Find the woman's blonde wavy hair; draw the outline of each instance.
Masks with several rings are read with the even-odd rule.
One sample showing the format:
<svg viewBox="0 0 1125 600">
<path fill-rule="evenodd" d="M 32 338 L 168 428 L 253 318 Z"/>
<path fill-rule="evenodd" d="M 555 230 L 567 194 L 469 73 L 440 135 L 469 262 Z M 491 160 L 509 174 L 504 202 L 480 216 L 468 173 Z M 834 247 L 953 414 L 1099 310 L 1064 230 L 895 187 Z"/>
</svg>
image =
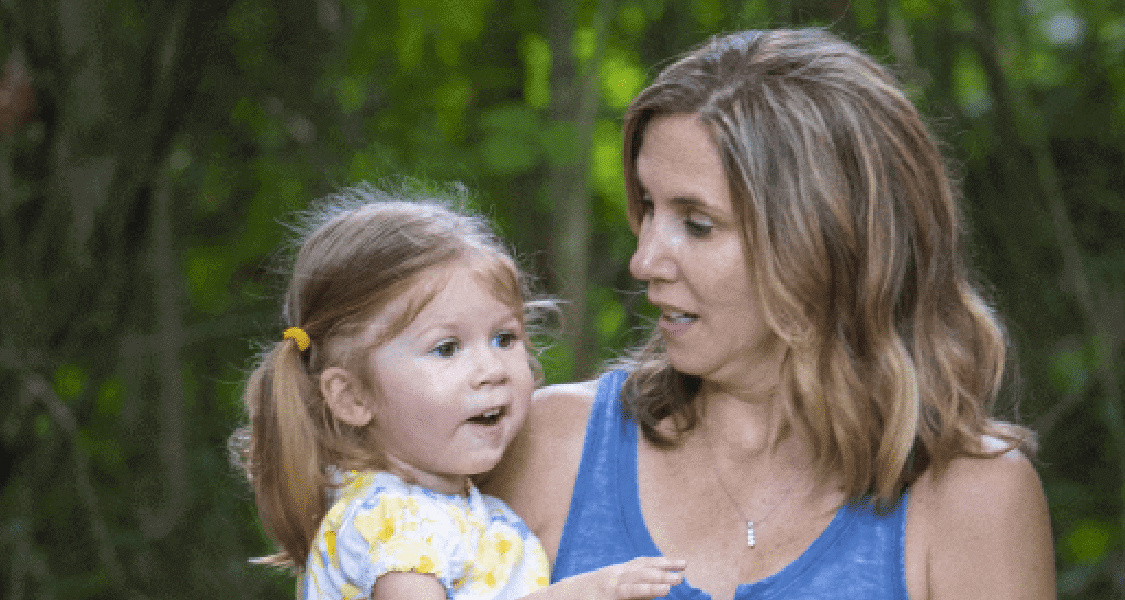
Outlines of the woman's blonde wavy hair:
<svg viewBox="0 0 1125 600">
<path fill-rule="evenodd" d="M 747 250 L 750 276 L 767 323 L 787 346 L 782 375 L 795 391 L 788 422 L 811 433 L 821 467 L 841 474 L 848 497 L 871 496 L 877 502 L 893 501 L 925 468 L 942 469 L 956 456 L 993 456 L 1017 447 L 1032 455 L 1036 445 L 1032 431 L 990 417 L 1003 379 L 1007 343 L 1004 330 L 965 264 L 959 193 L 934 138 L 892 75 L 860 50 L 820 29 L 745 31 L 714 39 L 664 69 L 633 101 L 625 116 L 623 156 L 631 220 L 640 220 L 642 189 L 635 165 L 648 122 L 663 114 L 696 114 L 710 130 L 723 161 Z M 674 371 L 667 362 L 658 333 L 626 361 L 632 371 L 621 397 L 650 442 L 671 445 L 699 421 L 694 399 L 700 379 Z M 664 436 L 656 425 L 671 416 L 677 433 Z M 982 445 L 986 436 L 1000 440 L 999 449 Z"/>
<path fill-rule="evenodd" d="M 340 366 L 351 372 L 370 390 L 376 389 L 365 360 L 372 349 L 402 331 L 440 289 L 441 275 L 449 268 L 469 268 L 490 285 L 497 298 L 513 306 L 523 322 L 551 303 L 527 300 L 527 281 L 509 252 L 484 219 L 464 209 L 467 193 L 456 185 L 444 190 L 413 189 L 420 186 L 398 185 L 392 192 L 365 185 L 347 189 L 320 202 L 319 206 L 304 215 L 304 225 L 296 227 L 300 240 L 284 302 L 279 340 L 265 349 L 243 392 L 250 423 L 231 435 L 232 459 L 248 476 L 265 529 L 280 547 L 280 553 L 255 560 L 266 564 L 303 569 L 313 538 L 328 507 L 330 489 L 339 483 L 333 473 L 351 470 L 378 470 L 386 466 L 368 427 L 353 427 L 334 419 L 320 392 L 319 375 L 326 367 Z M 412 300 L 403 314 L 391 315 L 390 326 L 370 337 L 370 321 L 405 293 Z M 289 327 L 304 328 L 312 343 L 303 353 L 292 340 L 280 340 L 282 330 Z M 533 371 L 540 381 L 541 370 L 534 354 L 528 353 Z"/>
</svg>

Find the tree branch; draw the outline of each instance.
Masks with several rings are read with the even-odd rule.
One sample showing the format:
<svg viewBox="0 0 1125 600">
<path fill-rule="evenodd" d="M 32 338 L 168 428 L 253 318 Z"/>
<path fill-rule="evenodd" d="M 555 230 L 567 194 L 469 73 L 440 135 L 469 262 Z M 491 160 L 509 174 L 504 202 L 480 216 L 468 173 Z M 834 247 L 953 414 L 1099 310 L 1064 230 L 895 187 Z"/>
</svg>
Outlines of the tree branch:
<svg viewBox="0 0 1125 600">
<path fill-rule="evenodd" d="M 32 398 L 45 406 L 52 420 L 69 439 L 72 452 L 72 460 L 78 497 L 85 506 L 90 527 L 97 551 L 97 557 L 105 572 L 111 587 L 119 592 L 124 590 L 125 576 L 109 535 L 109 530 L 101 511 L 99 499 L 91 480 L 87 456 L 81 444 L 79 427 L 71 411 L 57 396 L 49 383 L 38 374 L 27 374 L 25 382 L 26 388 Z"/>
</svg>

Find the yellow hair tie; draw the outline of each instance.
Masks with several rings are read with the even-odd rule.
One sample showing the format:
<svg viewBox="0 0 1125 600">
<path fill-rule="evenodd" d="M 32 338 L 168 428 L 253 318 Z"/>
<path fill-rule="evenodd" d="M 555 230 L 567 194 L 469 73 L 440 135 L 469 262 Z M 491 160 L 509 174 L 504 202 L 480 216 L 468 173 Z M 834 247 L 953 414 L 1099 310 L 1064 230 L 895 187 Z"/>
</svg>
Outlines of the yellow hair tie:
<svg viewBox="0 0 1125 600">
<path fill-rule="evenodd" d="M 290 327 L 284 331 L 283 339 L 291 339 L 295 341 L 299 350 L 304 351 L 308 349 L 311 343 L 311 340 L 308 334 L 302 329 L 298 327 Z"/>
</svg>

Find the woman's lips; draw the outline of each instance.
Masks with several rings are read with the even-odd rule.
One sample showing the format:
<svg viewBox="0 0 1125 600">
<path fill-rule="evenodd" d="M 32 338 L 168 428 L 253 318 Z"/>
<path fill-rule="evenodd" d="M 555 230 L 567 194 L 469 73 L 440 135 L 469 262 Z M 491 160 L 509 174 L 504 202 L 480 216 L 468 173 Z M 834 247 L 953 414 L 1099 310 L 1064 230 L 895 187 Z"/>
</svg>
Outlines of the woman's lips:
<svg viewBox="0 0 1125 600">
<path fill-rule="evenodd" d="M 659 322 L 661 328 L 671 333 L 680 333 L 691 327 L 698 319 L 698 315 L 677 311 L 666 311 L 661 314 Z"/>
</svg>

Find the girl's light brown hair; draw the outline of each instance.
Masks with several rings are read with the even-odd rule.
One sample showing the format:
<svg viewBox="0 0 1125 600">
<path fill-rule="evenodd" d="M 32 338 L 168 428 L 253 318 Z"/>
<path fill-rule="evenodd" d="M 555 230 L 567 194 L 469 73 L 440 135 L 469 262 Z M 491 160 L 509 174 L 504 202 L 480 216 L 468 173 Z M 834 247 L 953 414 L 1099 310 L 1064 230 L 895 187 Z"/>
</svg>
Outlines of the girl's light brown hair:
<svg viewBox="0 0 1125 600">
<path fill-rule="evenodd" d="M 891 501 L 926 467 L 942 468 L 955 456 L 992 456 L 1016 447 L 1033 454 L 1035 436 L 1028 430 L 990 417 L 1003 378 L 1007 342 L 1001 323 L 973 280 L 964 260 L 959 192 L 939 148 L 911 102 L 887 70 L 853 46 L 820 29 L 741 32 L 716 38 L 667 67 L 631 104 L 625 118 L 624 161 L 630 218 L 638 222 L 643 191 L 635 167 L 648 122 L 664 114 L 696 114 L 710 131 L 724 165 L 748 254 L 750 277 L 767 322 L 787 347 L 782 375 L 795 391 L 787 422 L 812 434 L 821 468 L 841 474 L 849 498 L 870 494 L 876 501 Z M 674 371 L 667 362 L 657 333 L 626 362 L 633 371 L 621 395 L 649 441 L 672 445 L 699 420 L 694 402 L 700 379 Z M 669 416 L 678 427 L 676 435 L 662 435 L 656 425 Z M 981 446 L 987 436 L 1001 440 L 1000 450 Z"/>
<path fill-rule="evenodd" d="M 440 276 L 447 268 L 469 268 L 490 283 L 497 298 L 513 307 L 523 323 L 525 312 L 543 304 L 525 302 L 526 281 L 509 253 L 484 219 L 465 210 L 466 193 L 460 189 L 417 191 L 401 184 L 394 192 L 365 186 L 348 189 L 324 200 L 306 215 L 298 230 L 300 246 L 293 263 L 277 342 L 268 347 L 249 377 L 244 394 L 250 424 L 231 436 L 232 454 L 252 484 L 258 509 L 266 529 L 281 551 L 258 561 L 298 569 L 304 567 L 311 542 L 327 509 L 327 491 L 334 485 L 333 472 L 352 470 L 377 470 L 386 466 L 368 427 L 352 427 L 334 419 L 321 395 L 318 382 L 321 371 L 337 365 L 355 374 L 368 389 L 375 389 L 365 358 L 374 347 L 402 331 L 440 288 Z M 391 325 L 382 331 L 370 332 L 371 320 L 388 308 L 390 301 L 406 294 L 411 302 L 402 314 L 388 315 Z M 281 332 L 290 326 L 305 329 L 312 343 L 303 353 L 292 340 L 281 340 Z M 533 372 L 540 373 L 536 359 L 529 355 Z"/>
</svg>

